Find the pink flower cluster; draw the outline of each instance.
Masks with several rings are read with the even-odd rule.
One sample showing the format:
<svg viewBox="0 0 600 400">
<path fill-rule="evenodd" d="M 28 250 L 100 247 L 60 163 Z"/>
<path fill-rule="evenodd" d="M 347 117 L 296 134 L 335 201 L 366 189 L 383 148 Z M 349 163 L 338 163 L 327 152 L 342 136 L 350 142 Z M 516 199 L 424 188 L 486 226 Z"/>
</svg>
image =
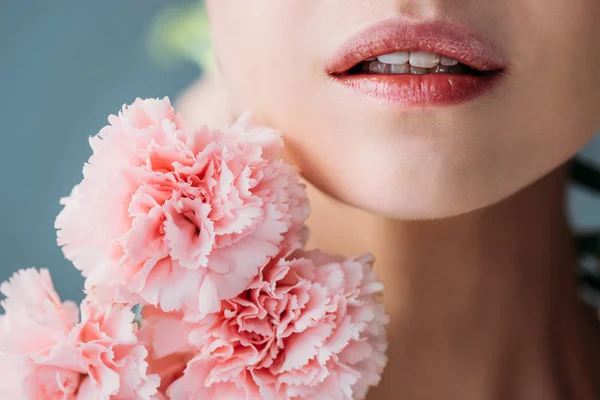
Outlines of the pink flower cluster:
<svg viewBox="0 0 600 400">
<path fill-rule="evenodd" d="M 152 362 L 162 367 L 155 370 L 162 378 L 167 387 L 166 394 L 173 399 L 217 398 L 232 399 L 340 399 L 364 398 L 369 386 L 377 384 L 386 361 L 384 328 L 386 319 L 381 306 L 373 297 L 383 289 L 371 269 L 371 258 L 365 257 L 345 260 L 330 257 L 322 253 L 298 251 L 285 258 L 274 259 L 266 265 L 245 291 L 235 297 L 222 302 L 221 310 L 196 323 L 181 322 L 181 314 L 163 312 L 154 308 L 143 310 L 147 323 L 142 330 L 144 339 L 151 350 Z M 172 334 L 180 340 L 174 342 Z"/>
<path fill-rule="evenodd" d="M 81 319 L 79 319 L 77 306 L 69 302 L 62 303 L 55 291 L 48 270 L 27 269 L 16 273 L 9 282 L 2 284 L 0 291 L 7 297 L 2 303 L 5 313 L 0 320 L 0 363 L 2 370 L 0 381 L 0 398 L 9 400 L 26 399 L 70 400 L 75 399 L 149 399 L 156 394 L 160 376 L 147 374 L 147 350 L 138 340 L 136 327 L 133 323 L 134 315 L 130 309 L 121 305 L 111 304 L 102 305 L 83 302 L 81 306 Z"/>
<path fill-rule="evenodd" d="M 279 154 L 283 146 L 281 138 L 271 130 L 251 126 L 249 113 L 229 129 L 188 131 L 167 100 L 138 100 L 119 115 L 109 117 L 110 124 L 91 140 L 93 154 L 83 170 L 84 179 L 62 203 L 66 206 L 57 219 L 58 243 L 64 246 L 64 253 L 88 279 L 86 290 L 101 298 L 113 298 L 121 302 L 151 304 L 167 311 L 184 309 L 187 318 L 196 319 L 218 309 L 220 301 L 240 293 L 264 264 L 283 247 L 295 248 L 301 245 L 304 222 L 308 215 L 307 199 L 294 168 L 282 161 Z"/>
<path fill-rule="evenodd" d="M 0 321 L 0 366 L 11 365 L 9 373 L 0 379 L 0 399 L 15 399 L 327 399 L 363 399 L 369 387 L 377 384 L 386 363 L 385 314 L 378 300 L 383 288 L 373 272 L 370 255 L 347 259 L 305 249 L 308 200 L 296 169 L 282 161 L 283 141 L 275 131 L 252 123 L 250 114 L 244 114 L 233 126 L 218 130 L 208 129 L 188 130 L 167 99 L 138 100 L 115 117 L 90 142 L 94 153 L 83 169 L 84 179 L 63 201 L 64 208 L 56 220 L 58 239 L 66 257 L 86 276 L 86 298 L 81 305 L 81 321 L 76 306 L 59 300 L 47 271 L 26 270 L 18 273 L 2 287 L 5 313 Z M 132 307 L 141 305 L 141 327 L 138 331 Z"/>
</svg>

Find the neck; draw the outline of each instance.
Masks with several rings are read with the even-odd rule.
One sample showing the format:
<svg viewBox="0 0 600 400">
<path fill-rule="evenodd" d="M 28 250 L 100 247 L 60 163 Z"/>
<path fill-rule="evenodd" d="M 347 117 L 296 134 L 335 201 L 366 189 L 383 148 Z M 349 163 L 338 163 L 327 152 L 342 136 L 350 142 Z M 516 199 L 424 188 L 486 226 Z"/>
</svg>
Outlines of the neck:
<svg viewBox="0 0 600 400">
<path fill-rule="evenodd" d="M 467 214 L 442 220 L 426 221 L 391 220 L 345 206 L 310 188 L 312 214 L 309 223 L 313 237 L 309 246 L 347 255 L 370 251 L 376 255 L 376 272 L 385 285 L 384 304 L 391 318 L 388 334 L 390 345 L 388 352 L 390 360 L 381 385 L 371 393 L 369 399 L 399 398 L 407 400 L 426 398 L 495 400 L 500 399 L 554 399 L 575 398 L 583 400 L 600 398 L 600 375 L 591 375 L 600 369 L 600 335 L 592 313 L 579 301 L 574 276 L 575 257 L 564 209 L 565 170 L 558 170 L 499 204 Z"/>
</svg>

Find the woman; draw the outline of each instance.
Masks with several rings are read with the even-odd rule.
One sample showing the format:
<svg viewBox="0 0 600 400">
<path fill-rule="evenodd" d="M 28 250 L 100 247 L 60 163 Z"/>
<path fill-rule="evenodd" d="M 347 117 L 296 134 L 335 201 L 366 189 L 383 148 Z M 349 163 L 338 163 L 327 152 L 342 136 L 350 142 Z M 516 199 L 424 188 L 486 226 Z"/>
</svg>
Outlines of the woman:
<svg viewBox="0 0 600 400">
<path fill-rule="evenodd" d="M 519 400 L 600 399 L 600 329 L 593 310 L 580 301 L 575 276 L 577 259 L 565 214 L 566 162 L 600 129 L 600 44 L 600 2 L 595 0 L 505 1 L 480 0 L 310 1 L 303 0 L 235 2 L 207 0 L 220 77 L 182 100 L 199 122 L 215 123 L 233 119 L 244 110 L 251 109 L 259 120 L 283 131 L 290 156 L 311 185 L 312 246 L 347 255 L 368 251 L 375 253 L 377 273 L 386 285 L 385 305 L 390 315 L 388 365 L 381 384 L 370 392 L 369 399 Z"/>
</svg>

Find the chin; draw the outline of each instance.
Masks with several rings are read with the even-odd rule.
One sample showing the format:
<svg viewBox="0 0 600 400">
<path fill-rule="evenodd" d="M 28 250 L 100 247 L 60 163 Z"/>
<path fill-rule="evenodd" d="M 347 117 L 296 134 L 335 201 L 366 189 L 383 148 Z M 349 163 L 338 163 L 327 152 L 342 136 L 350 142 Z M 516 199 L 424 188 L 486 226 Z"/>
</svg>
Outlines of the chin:
<svg viewBox="0 0 600 400">
<path fill-rule="evenodd" d="M 327 194 L 344 203 L 363 210 L 394 219 L 418 221 L 443 219 L 457 216 L 490 206 L 501 201 L 507 197 L 501 195 L 491 196 L 489 192 L 478 195 L 470 196 L 458 195 L 455 190 L 450 193 L 444 193 L 437 188 L 429 190 L 418 190 L 408 187 L 397 186 L 380 189 L 375 187 L 369 188 L 369 185 L 363 185 L 360 191 L 346 191 L 338 189 L 331 193 L 325 188 L 320 188 Z"/>
<path fill-rule="evenodd" d="M 466 168 L 457 168 L 456 164 L 440 162 L 440 169 L 426 164 L 399 163 L 399 157 L 394 160 L 383 157 L 368 162 L 369 167 L 360 167 L 355 163 L 347 163 L 342 158 L 333 162 L 338 168 L 315 168 L 309 164 L 301 166 L 305 178 L 324 193 L 344 203 L 360 209 L 394 219 L 411 220 L 433 220 L 453 217 L 489 207 L 505 200 L 533 184 L 546 174 L 543 169 L 534 170 L 516 167 L 512 169 L 496 168 L 488 164 Z M 355 158 L 360 156 L 355 152 Z"/>
</svg>

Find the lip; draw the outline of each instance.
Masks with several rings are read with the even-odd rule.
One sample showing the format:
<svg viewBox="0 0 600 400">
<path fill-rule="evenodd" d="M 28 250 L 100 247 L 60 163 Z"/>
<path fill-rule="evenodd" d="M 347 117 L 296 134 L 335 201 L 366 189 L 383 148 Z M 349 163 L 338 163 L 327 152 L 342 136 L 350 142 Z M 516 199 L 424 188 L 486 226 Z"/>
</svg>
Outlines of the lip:
<svg viewBox="0 0 600 400">
<path fill-rule="evenodd" d="M 443 21 L 412 23 L 399 19 L 390 19 L 372 26 L 345 42 L 325 65 L 325 72 L 346 88 L 358 95 L 380 103 L 394 105 L 411 106 L 455 104 L 475 98 L 490 90 L 498 84 L 507 69 L 507 63 L 496 48 L 465 28 Z M 369 58 L 400 51 L 427 51 L 450 57 L 472 68 L 485 73 L 481 75 L 461 74 L 428 74 L 424 75 L 402 74 L 347 74 L 350 69 Z"/>
</svg>

